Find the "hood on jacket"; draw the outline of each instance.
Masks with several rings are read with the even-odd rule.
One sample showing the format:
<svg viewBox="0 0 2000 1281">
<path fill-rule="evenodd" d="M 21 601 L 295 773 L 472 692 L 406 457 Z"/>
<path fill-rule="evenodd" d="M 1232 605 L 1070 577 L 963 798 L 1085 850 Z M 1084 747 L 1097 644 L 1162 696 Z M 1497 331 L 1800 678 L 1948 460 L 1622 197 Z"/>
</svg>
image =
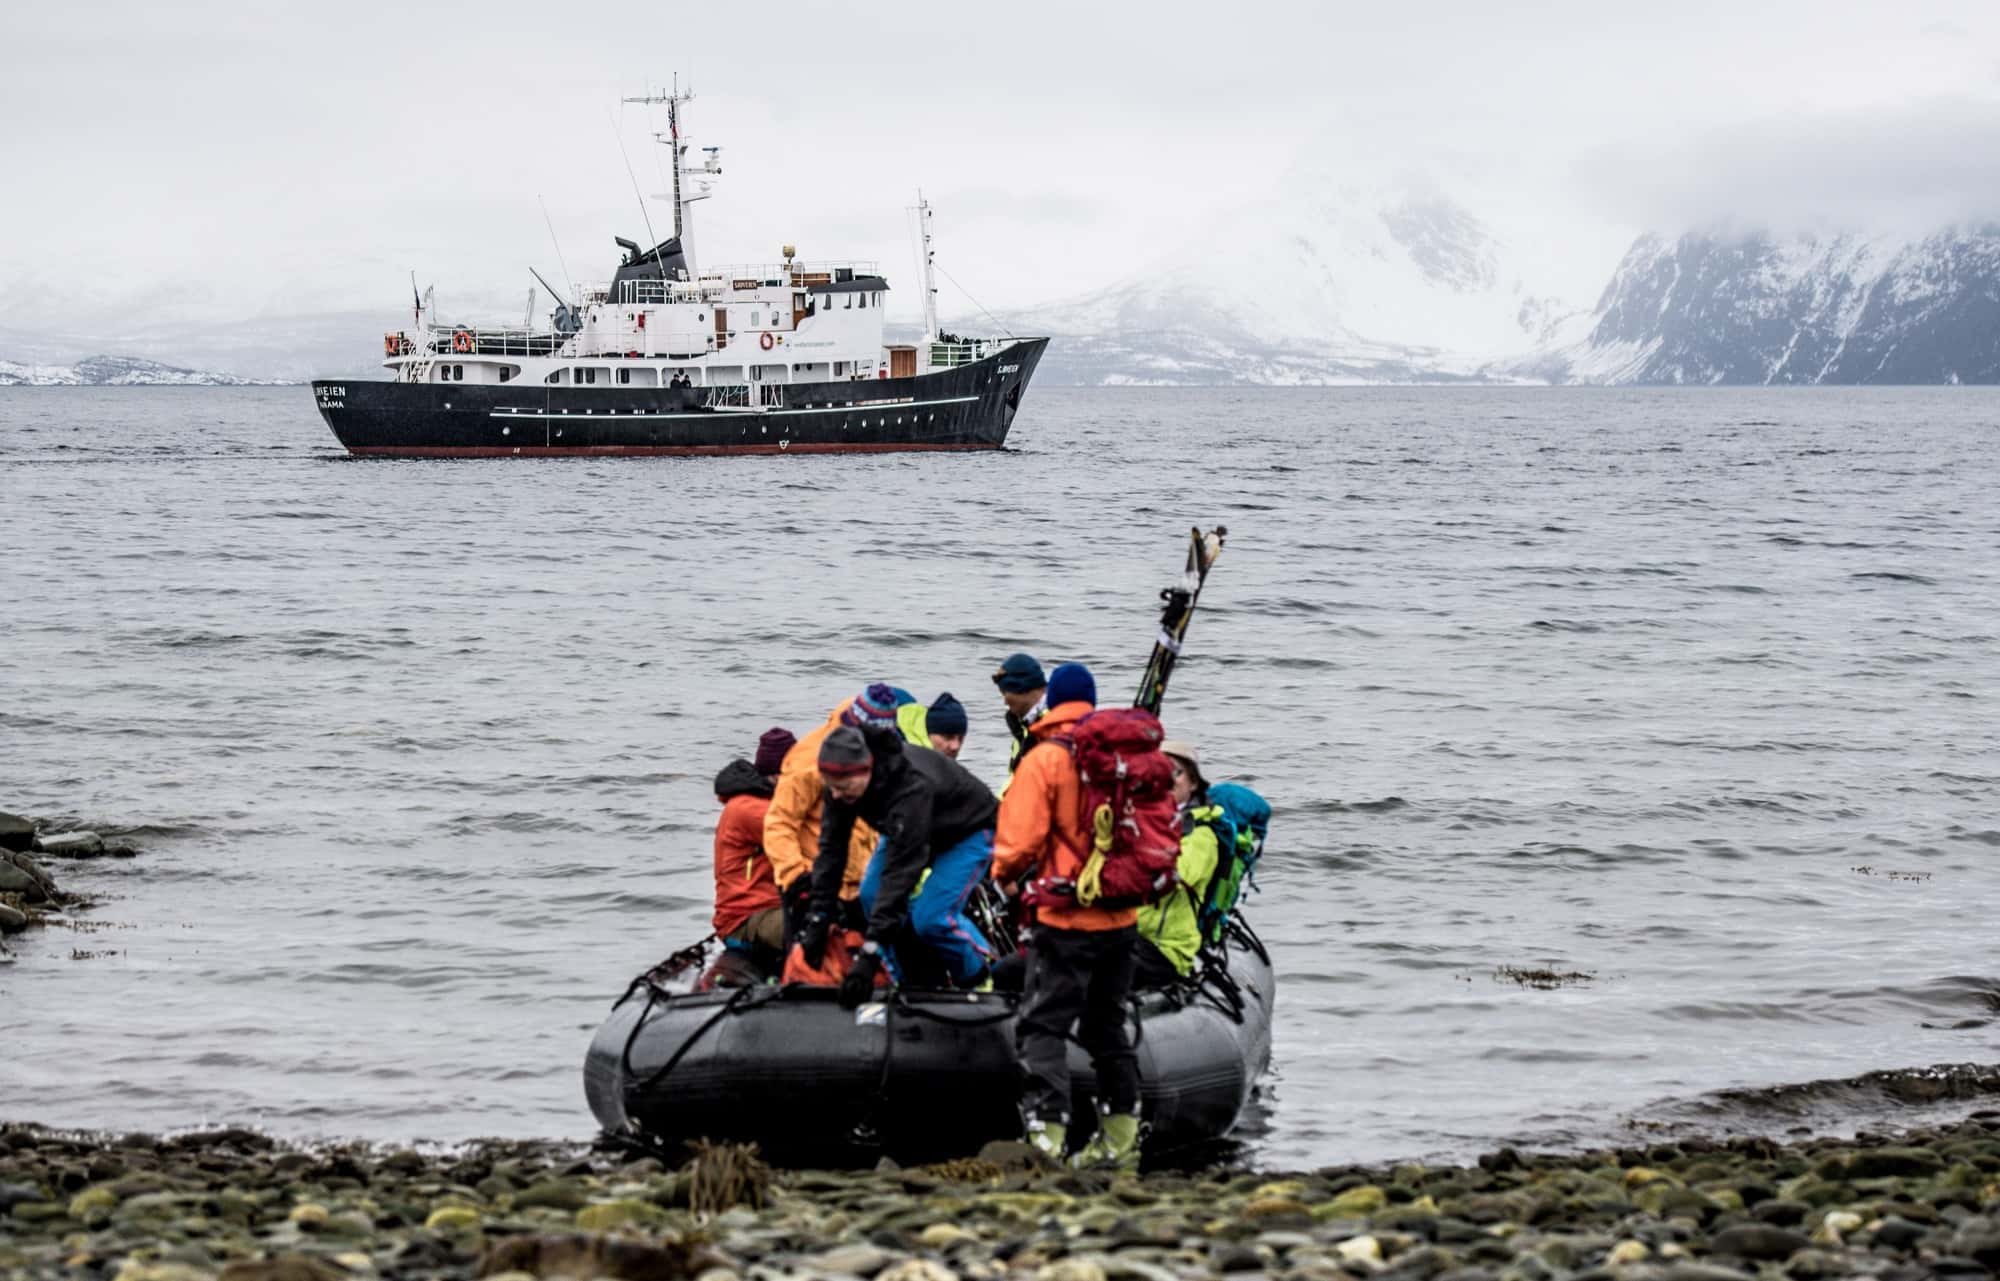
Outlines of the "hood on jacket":
<svg viewBox="0 0 2000 1281">
<path fill-rule="evenodd" d="M 906 740 L 898 730 L 881 728 L 863 728 L 862 733 L 871 755 L 880 761 L 885 757 L 899 756 L 903 754 Z"/>
<path fill-rule="evenodd" d="M 1051 707 L 1028 727 L 1031 737 L 1038 740 L 1045 739 L 1058 732 L 1067 731 L 1079 721 L 1096 710 L 1092 704 L 1081 700 L 1072 700 Z"/>
<path fill-rule="evenodd" d="M 773 782 L 757 771 L 753 763 L 745 758 L 734 759 L 720 771 L 715 780 L 714 788 L 717 799 L 725 801 L 734 796 L 747 794 L 768 798 L 773 794 L 774 786 Z"/>
<path fill-rule="evenodd" d="M 932 748 L 927 727 L 928 708 L 916 701 L 899 707 L 897 711 L 897 722 L 900 735 L 913 746 Z"/>
</svg>

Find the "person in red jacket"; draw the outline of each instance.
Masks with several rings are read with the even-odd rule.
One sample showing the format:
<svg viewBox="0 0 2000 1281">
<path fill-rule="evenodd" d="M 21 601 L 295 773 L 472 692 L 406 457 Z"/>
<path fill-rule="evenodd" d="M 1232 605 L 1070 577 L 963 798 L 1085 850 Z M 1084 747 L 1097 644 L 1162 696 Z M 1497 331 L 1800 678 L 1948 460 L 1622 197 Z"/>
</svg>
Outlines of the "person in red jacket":
<svg viewBox="0 0 2000 1281">
<path fill-rule="evenodd" d="M 1038 907 L 1029 945 L 1027 974 L 1016 1027 L 1017 1049 L 1024 1073 L 1022 1108 L 1028 1142 L 1053 1159 L 1065 1159 L 1071 1096 L 1066 1042 L 1073 1025 L 1078 1043 L 1089 1052 L 1097 1079 L 1098 1131 L 1078 1158 L 1080 1165 L 1136 1168 L 1140 1133 L 1138 1069 L 1126 1026 L 1125 1003 L 1132 986 L 1137 948 L 1136 909 L 1049 905 Z M 1073 754 L 1058 741 L 1095 708 L 1095 680 L 1085 666 L 1065 663 L 1050 672 L 1043 700 L 1048 710 L 1028 726 L 1029 738 L 998 810 L 992 876 L 997 882 L 1053 876 L 1075 880 L 1086 862 L 1091 843 L 1083 812 L 1081 784 Z"/>
<path fill-rule="evenodd" d="M 721 771 L 715 782 L 716 797 L 724 803 L 714 839 L 715 906 L 712 923 L 715 934 L 731 947 L 767 947 L 775 957 L 783 945 L 783 911 L 770 860 L 765 854 L 763 836 L 765 815 L 783 759 L 796 740 L 783 728 L 772 728 L 761 737 L 754 761 L 734 760 Z"/>
</svg>

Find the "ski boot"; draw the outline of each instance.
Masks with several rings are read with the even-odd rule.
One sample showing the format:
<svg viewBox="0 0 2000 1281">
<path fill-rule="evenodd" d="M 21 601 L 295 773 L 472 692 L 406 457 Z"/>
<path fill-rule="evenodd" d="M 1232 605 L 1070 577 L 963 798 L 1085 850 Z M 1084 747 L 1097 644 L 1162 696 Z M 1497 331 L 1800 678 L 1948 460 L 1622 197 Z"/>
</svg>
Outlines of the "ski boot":
<svg viewBox="0 0 2000 1281">
<path fill-rule="evenodd" d="M 1058 1165 L 1066 1162 L 1067 1126 L 1064 1121 L 1049 1121 L 1032 1117 L 1026 1124 L 1025 1142 L 1038 1153 Z"/>
<path fill-rule="evenodd" d="M 1142 1126 L 1139 1114 L 1100 1112 L 1096 1131 L 1072 1163 L 1074 1168 L 1084 1170 L 1136 1171 L 1139 1167 Z"/>
</svg>

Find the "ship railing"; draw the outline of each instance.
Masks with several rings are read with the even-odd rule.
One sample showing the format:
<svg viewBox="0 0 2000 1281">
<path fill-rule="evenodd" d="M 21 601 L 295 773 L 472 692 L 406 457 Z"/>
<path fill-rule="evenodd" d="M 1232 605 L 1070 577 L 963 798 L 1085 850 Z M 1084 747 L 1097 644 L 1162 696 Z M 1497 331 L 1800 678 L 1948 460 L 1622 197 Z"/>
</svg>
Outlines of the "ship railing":
<svg viewBox="0 0 2000 1281">
<path fill-rule="evenodd" d="M 928 346 L 926 364 L 933 369 L 948 369 L 975 362 L 996 354 L 1015 341 L 1007 338 L 976 338 L 932 341 Z"/>
<path fill-rule="evenodd" d="M 730 292 L 767 288 L 799 289 L 880 274 L 876 261 L 812 263 L 796 261 L 790 264 L 745 264 L 702 269 L 693 280 L 669 281 L 646 279 L 621 281 L 613 302 L 626 305 L 664 305 L 678 303 L 714 303 Z M 608 286 L 587 290 L 587 297 L 601 301 L 608 296 Z"/>
<path fill-rule="evenodd" d="M 522 328 L 459 326 L 431 326 L 414 338 L 408 330 L 402 332 L 400 355 L 447 358 L 452 356 L 481 355 L 545 356 L 555 354 L 568 337 L 552 330 Z"/>
<path fill-rule="evenodd" d="M 719 283 L 736 287 L 784 287 L 803 288 L 810 284 L 829 283 L 861 276 L 875 276 L 880 274 L 878 262 L 873 260 L 846 260 L 814 262 L 795 259 L 788 263 L 767 263 L 735 264 L 703 267 L 697 273 L 697 281 L 705 286 Z"/>
<path fill-rule="evenodd" d="M 725 282 L 710 282 L 705 285 L 697 282 L 646 280 L 622 281 L 615 302 L 628 305 L 659 305 L 663 304 L 709 302 L 720 296 L 728 288 Z"/>
</svg>

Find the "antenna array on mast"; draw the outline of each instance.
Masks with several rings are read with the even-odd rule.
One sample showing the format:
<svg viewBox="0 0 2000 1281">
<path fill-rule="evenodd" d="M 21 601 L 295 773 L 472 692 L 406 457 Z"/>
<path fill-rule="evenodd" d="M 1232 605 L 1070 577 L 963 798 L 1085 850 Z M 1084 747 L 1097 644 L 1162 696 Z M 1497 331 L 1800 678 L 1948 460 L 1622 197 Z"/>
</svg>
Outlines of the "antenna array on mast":
<svg viewBox="0 0 2000 1281">
<path fill-rule="evenodd" d="M 706 158 L 699 168 L 691 171 L 686 166 L 687 155 L 692 149 L 691 138 L 682 133 L 682 105 L 694 99 L 693 90 L 680 90 L 677 74 L 670 89 L 640 97 L 627 97 L 623 102 L 642 105 L 664 105 L 667 109 L 669 127 L 666 133 L 654 133 L 655 139 L 669 150 L 671 161 L 671 190 L 668 196 L 673 208 L 673 235 L 682 241 L 682 249 L 691 267 L 694 262 L 690 205 L 712 195 L 708 179 L 720 174 L 719 147 L 705 147 Z"/>
</svg>

